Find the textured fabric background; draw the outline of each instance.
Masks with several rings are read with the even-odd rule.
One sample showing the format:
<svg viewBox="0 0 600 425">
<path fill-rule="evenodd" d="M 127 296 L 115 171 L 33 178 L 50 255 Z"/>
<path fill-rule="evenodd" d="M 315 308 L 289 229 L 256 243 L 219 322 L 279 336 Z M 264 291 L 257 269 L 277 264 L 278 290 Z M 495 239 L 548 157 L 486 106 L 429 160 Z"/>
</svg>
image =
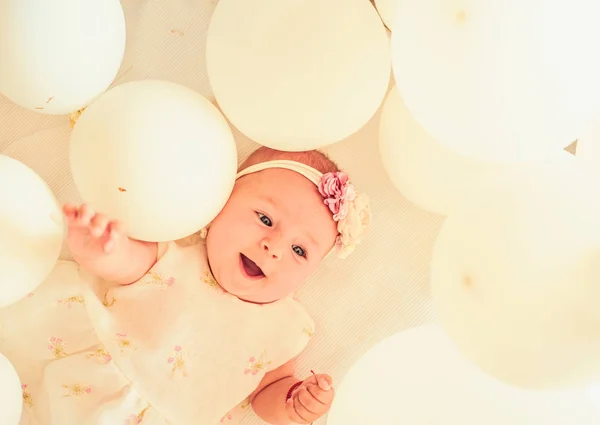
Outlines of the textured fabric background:
<svg viewBox="0 0 600 425">
<path fill-rule="evenodd" d="M 387 179 L 379 160 L 377 145 L 378 115 L 361 131 L 345 141 L 331 147 L 328 151 L 350 174 L 358 188 L 371 196 L 374 222 L 370 236 L 351 258 L 344 261 L 334 259 L 324 264 L 320 271 L 299 293 L 299 297 L 310 311 L 317 324 L 317 333 L 299 363 L 301 375 L 307 375 L 310 369 L 331 375 L 338 382 L 353 363 L 376 342 L 402 329 L 433 320 L 427 280 L 427 267 L 433 242 L 442 218 L 425 213 L 404 200 Z M 126 56 L 116 83 L 145 78 L 163 79 L 187 85 L 214 101 L 207 79 L 204 58 L 206 34 L 210 17 L 217 3 L 210 0 L 122 0 L 129 28 Z M 51 186 L 60 202 L 80 202 L 79 196 L 71 180 L 68 163 L 69 118 L 46 116 L 24 110 L 0 96 L 0 152 L 20 160 L 38 172 Z M 254 144 L 236 132 L 241 159 L 245 157 L 255 148 Z M 263 423 L 251 414 L 246 423 L 256 424 Z M 70 258 L 64 249 L 62 258 Z"/>
<path fill-rule="evenodd" d="M 384 173 L 379 157 L 377 142 L 378 114 L 370 123 L 354 136 L 327 149 L 334 159 L 349 172 L 356 185 L 371 197 L 374 221 L 370 236 L 352 257 L 345 261 L 333 259 L 324 264 L 319 272 L 299 293 L 299 297 L 312 314 L 317 324 L 317 332 L 311 344 L 300 360 L 300 373 L 304 376 L 312 369 L 319 373 L 330 373 L 338 383 L 353 363 L 375 343 L 398 331 L 434 320 L 428 285 L 428 264 L 433 243 L 442 221 L 441 217 L 426 213 L 408 202 L 396 191 Z M 145 78 L 163 79 L 187 85 L 214 101 L 206 75 L 204 58 L 206 34 L 210 17 L 217 0 L 122 0 L 127 19 L 128 37 L 126 56 L 116 83 Z M 61 203 L 81 201 L 70 177 L 68 162 L 69 118 L 65 116 L 45 116 L 21 109 L 0 96 L 0 152 L 20 160 L 38 172 L 50 185 Z M 236 132 L 242 160 L 254 148 L 254 144 Z M 243 423 L 262 424 L 251 414 Z M 70 258 L 65 249 L 61 258 Z"/>
</svg>

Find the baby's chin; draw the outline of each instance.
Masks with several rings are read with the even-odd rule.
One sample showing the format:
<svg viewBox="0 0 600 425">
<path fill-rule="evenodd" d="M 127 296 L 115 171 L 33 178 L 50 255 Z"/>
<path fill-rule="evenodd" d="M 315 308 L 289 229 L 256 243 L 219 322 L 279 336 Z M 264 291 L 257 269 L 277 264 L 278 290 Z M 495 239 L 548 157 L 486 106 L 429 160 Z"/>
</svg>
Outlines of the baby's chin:
<svg viewBox="0 0 600 425">
<path fill-rule="evenodd" d="M 228 293 L 243 301 L 258 304 L 268 304 L 276 301 L 282 297 L 276 299 L 260 290 L 264 286 L 260 285 L 258 288 L 256 283 L 253 285 L 246 285 L 235 282 L 226 282 L 220 286 Z"/>
</svg>

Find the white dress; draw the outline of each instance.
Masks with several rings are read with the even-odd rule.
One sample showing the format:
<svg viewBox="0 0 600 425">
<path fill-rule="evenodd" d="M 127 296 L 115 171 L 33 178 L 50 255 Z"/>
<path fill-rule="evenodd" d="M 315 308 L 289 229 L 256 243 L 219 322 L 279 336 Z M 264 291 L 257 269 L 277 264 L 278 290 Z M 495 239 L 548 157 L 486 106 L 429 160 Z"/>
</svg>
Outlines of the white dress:
<svg viewBox="0 0 600 425">
<path fill-rule="evenodd" d="M 21 423 L 35 425 L 167 425 L 212 425 L 236 422 L 250 407 L 247 398 L 256 388 L 266 372 L 275 369 L 298 355 L 305 347 L 314 331 L 314 324 L 300 304 L 291 297 L 266 305 L 246 303 L 222 290 L 209 272 L 204 241 L 200 239 L 185 247 L 174 242 L 159 245 L 159 261 L 142 279 L 129 286 L 109 286 L 79 269 L 74 262 L 59 262 L 50 277 L 29 297 L 0 312 L 0 350 L 15 366 L 23 383 L 24 414 Z"/>
</svg>

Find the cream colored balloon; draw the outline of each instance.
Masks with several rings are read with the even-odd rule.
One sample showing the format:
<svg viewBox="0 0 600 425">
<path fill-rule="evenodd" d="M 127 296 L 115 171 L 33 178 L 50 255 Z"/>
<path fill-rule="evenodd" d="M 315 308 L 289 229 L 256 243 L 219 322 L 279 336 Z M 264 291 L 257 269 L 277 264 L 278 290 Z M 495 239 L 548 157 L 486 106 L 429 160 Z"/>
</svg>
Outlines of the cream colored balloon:
<svg viewBox="0 0 600 425">
<path fill-rule="evenodd" d="M 457 152 L 480 159 L 503 162 L 518 162 L 533 159 L 543 152 L 563 148 L 577 138 L 597 107 L 600 99 L 600 62 L 592 53 L 600 36 L 600 27 L 597 22 L 600 11 L 600 4 L 586 0 L 504 0 L 399 0 L 392 36 L 392 52 L 394 73 L 399 91 L 416 120 L 437 140 Z"/>
<path fill-rule="evenodd" d="M 356 362 L 337 387 L 336 396 L 328 416 L 327 425 L 363 425 L 367 424 L 388 425 L 416 424 L 439 425 L 564 425 L 596 423 L 600 418 L 600 413 L 591 397 L 586 397 L 585 391 L 538 392 L 516 389 L 495 380 L 484 374 L 462 357 L 452 342 L 437 325 L 426 325 L 400 332 L 384 340 L 372 348 Z"/>
<path fill-rule="evenodd" d="M 577 158 L 581 160 L 584 164 L 592 166 L 596 168 L 600 168 L 600 118 L 597 118 L 592 124 L 585 129 L 577 140 L 576 153 Z"/>
<path fill-rule="evenodd" d="M 389 177 L 400 192 L 409 200 L 425 210 L 442 215 L 447 215 L 458 204 L 473 185 L 477 183 L 484 174 L 491 172 L 499 172 L 512 166 L 510 165 L 484 161 L 461 155 L 434 140 L 414 119 L 395 87 L 390 90 L 382 108 L 379 135 L 379 146 L 382 162 Z M 551 158 L 572 158 L 572 155 L 558 148 L 555 152 L 544 152 L 544 156 Z"/>
<path fill-rule="evenodd" d="M 255 142 L 280 150 L 299 151 L 314 149 L 340 141 L 360 129 L 374 114 L 384 98 L 391 73 L 389 43 L 386 31 L 376 11 L 369 2 L 362 0 L 308 0 L 295 2 L 272 0 L 220 0 L 212 18 L 207 39 L 207 66 L 210 83 L 219 106 L 234 126 Z"/>
<path fill-rule="evenodd" d="M 146 80 L 127 83 L 110 89 L 85 110 L 77 122 L 71 136 L 70 161 L 74 181 L 83 199 L 96 210 L 120 221 L 130 236 L 136 239 L 150 241 L 170 241 L 190 235 L 209 223 L 220 211 L 225 204 L 233 188 L 237 166 L 237 154 L 233 135 L 226 121 L 215 106 L 195 91 L 177 84 L 163 81 Z"/>
<path fill-rule="evenodd" d="M 62 246 L 64 233 L 62 212 L 51 190 L 42 178 L 29 168 L 20 162 L 7 156 L 0 155 L 0 221 L 0 268 L 4 277 L 0 280 L 0 308 L 7 306 L 21 299 L 36 288 L 48 275 L 59 257 Z"/>
<path fill-rule="evenodd" d="M 534 388 L 566 387 L 589 384 L 600 379 L 600 311 L 597 304 L 600 293 L 600 198 L 590 174 L 576 161 L 563 161 L 544 165 L 517 167 L 493 179 L 483 178 L 480 186 L 463 205 L 446 219 L 435 245 L 431 267 L 432 294 L 439 319 L 464 354 L 489 374 L 513 385 Z"/>
<path fill-rule="evenodd" d="M 13 366 L 6 357 L 0 353 L 0 422 L 4 425 L 18 425 L 21 418 L 23 402 L 23 395 L 20 380 Z"/>
<path fill-rule="evenodd" d="M 86 106 L 109 87 L 119 70 L 125 49 L 125 20 L 119 0 L 1 0 L 0 5 L 0 87 L 0 92 L 20 106 L 45 114 L 68 114 Z"/>
<path fill-rule="evenodd" d="M 394 16 L 396 12 L 397 0 L 375 0 L 375 5 L 379 13 L 387 28 L 392 32 L 394 21 Z"/>
</svg>

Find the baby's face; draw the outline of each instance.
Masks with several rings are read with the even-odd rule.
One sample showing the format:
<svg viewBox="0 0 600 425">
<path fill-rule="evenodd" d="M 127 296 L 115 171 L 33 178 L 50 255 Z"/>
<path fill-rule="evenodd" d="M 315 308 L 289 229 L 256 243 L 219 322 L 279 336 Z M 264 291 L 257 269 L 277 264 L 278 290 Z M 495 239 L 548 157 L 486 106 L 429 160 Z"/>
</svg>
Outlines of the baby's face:
<svg viewBox="0 0 600 425">
<path fill-rule="evenodd" d="M 215 278 L 226 291 L 246 301 L 261 303 L 271 302 L 283 298 L 296 290 L 317 268 L 320 262 L 333 247 L 337 234 L 337 226 L 315 185 L 301 175 L 285 169 L 269 169 L 245 176 L 238 180 L 227 204 L 210 226 L 207 239 L 208 258 Z"/>
</svg>

